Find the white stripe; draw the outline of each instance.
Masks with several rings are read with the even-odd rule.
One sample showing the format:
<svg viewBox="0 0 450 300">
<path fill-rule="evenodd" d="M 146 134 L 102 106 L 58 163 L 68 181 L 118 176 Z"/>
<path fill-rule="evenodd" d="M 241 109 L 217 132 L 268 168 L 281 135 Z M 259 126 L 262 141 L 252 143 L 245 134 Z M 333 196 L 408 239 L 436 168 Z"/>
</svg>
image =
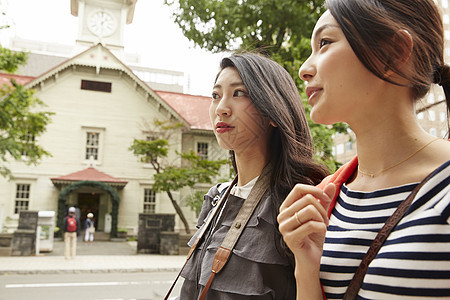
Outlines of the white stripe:
<svg viewBox="0 0 450 300">
<path fill-rule="evenodd" d="M 22 284 L 9 284 L 5 285 L 5 288 L 39 288 L 60 287 L 71 287 L 94 286 L 114 286 L 133 285 L 137 285 L 160 284 L 171 284 L 171 281 L 141 281 L 137 282 L 133 281 L 134 282 L 94 282 L 62 283 L 44 283 Z"/>
<path fill-rule="evenodd" d="M 370 266 L 371 268 L 375 267 L 391 269 L 410 270 L 422 270 L 426 271 L 439 270 L 450 270 L 450 261 L 439 261 L 417 260 L 407 260 L 387 259 L 383 259 L 377 258 L 371 262 Z"/>
<path fill-rule="evenodd" d="M 363 239 L 372 240 L 376 237 L 377 233 L 377 232 L 370 231 L 354 230 L 352 231 L 352 235 L 356 236 L 359 238 Z M 334 231 L 331 230 L 327 231 L 327 238 L 336 238 L 334 239 L 341 238 L 349 238 L 349 232 L 347 231 Z"/>
<path fill-rule="evenodd" d="M 385 245 L 380 249 L 380 253 L 392 253 L 425 252 L 431 253 L 434 252 L 442 252 L 449 253 L 449 244 L 443 241 L 444 242 L 436 243 L 406 243 L 390 245 Z"/>
<path fill-rule="evenodd" d="M 394 277 L 378 275 L 366 274 L 364 281 L 367 283 L 379 284 L 385 286 L 397 287 L 414 288 L 420 287 L 425 289 L 448 288 L 450 281 L 446 279 L 436 279 L 410 278 Z"/>
</svg>

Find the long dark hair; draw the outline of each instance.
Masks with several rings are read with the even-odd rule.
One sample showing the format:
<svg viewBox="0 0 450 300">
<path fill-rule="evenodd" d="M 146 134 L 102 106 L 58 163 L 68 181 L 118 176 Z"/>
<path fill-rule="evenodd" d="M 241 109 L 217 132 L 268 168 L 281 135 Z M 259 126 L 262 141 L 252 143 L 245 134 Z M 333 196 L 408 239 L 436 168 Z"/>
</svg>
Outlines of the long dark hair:
<svg viewBox="0 0 450 300">
<path fill-rule="evenodd" d="M 276 195 L 280 196 L 278 207 L 296 183 L 317 184 L 328 174 L 326 168 L 314 161 L 312 140 L 308 125 L 306 116 L 297 87 L 288 72 L 281 66 L 270 58 L 261 54 L 247 52 L 233 55 L 222 59 L 219 72 L 228 67 L 235 67 L 249 93 L 250 99 L 254 105 L 264 116 L 269 118 L 276 126 L 272 132 L 270 140 L 270 159 L 274 167 L 271 177 L 271 187 Z"/>
<path fill-rule="evenodd" d="M 238 72 L 249 94 L 250 99 L 259 112 L 270 119 L 277 127 L 273 129 L 270 139 L 270 160 L 273 165 L 270 187 L 271 195 L 271 204 L 273 208 L 273 218 L 275 226 L 277 226 L 277 217 L 280 205 L 296 183 L 300 183 L 316 185 L 328 174 L 328 169 L 314 161 L 314 151 L 305 111 L 297 88 L 291 76 L 283 67 L 268 57 L 261 54 L 247 52 L 230 56 L 222 59 L 216 80 L 224 68 L 234 67 Z M 278 249 L 280 253 L 284 253 L 294 267 L 293 254 L 285 244 L 277 228 L 276 227 L 274 239 L 280 241 L 282 249 Z M 231 151 L 234 169 L 237 173 L 233 150 Z"/>
<path fill-rule="evenodd" d="M 424 97 L 429 90 L 432 83 L 442 85 L 446 98 L 448 116 L 450 112 L 450 67 L 444 63 L 444 48 L 443 25 L 440 13 L 433 0 L 326 0 L 326 5 L 332 15 L 336 20 L 357 57 L 371 72 L 380 78 L 395 84 L 399 84 L 388 79 L 384 75 L 388 69 L 392 71 L 411 82 L 412 93 L 416 100 Z M 409 46 L 399 35 L 400 30 L 406 30 L 410 35 L 413 41 L 411 56 L 413 68 L 405 71 L 400 71 L 400 65 L 397 60 L 405 51 L 409 51 Z"/>
</svg>

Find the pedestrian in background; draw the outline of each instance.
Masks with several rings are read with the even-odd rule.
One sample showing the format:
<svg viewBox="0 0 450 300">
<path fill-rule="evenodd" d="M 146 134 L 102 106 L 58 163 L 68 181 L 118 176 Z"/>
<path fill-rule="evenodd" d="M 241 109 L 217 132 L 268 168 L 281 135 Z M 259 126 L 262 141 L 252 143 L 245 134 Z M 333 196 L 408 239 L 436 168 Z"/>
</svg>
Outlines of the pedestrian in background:
<svg viewBox="0 0 450 300">
<path fill-rule="evenodd" d="M 85 243 L 88 243 L 92 244 L 94 240 L 95 226 L 95 224 L 93 218 L 94 217 L 93 213 L 89 213 L 88 212 L 87 217 L 85 224 Z"/>
<path fill-rule="evenodd" d="M 68 211 L 68 215 L 65 217 L 63 222 L 64 226 L 63 231 L 64 229 L 64 237 L 65 249 L 64 253 L 65 255 L 65 259 L 74 259 L 76 255 L 76 251 L 77 237 L 79 230 L 80 225 L 80 221 L 76 218 L 75 214 L 76 210 L 75 207 L 70 207 Z"/>
</svg>

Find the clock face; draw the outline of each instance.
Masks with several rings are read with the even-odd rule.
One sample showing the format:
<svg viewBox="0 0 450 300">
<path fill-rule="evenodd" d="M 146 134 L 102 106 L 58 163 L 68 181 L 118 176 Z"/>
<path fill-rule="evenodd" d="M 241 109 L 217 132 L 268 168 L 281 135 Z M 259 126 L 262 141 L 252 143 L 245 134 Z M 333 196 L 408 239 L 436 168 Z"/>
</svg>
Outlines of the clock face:
<svg viewBox="0 0 450 300">
<path fill-rule="evenodd" d="M 113 16 L 107 12 L 102 10 L 103 11 L 95 11 L 90 14 L 87 23 L 88 28 L 91 32 L 99 37 L 105 37 L 109 36 L 115 32 L 116 28 L 116 22 Z"/>
</svg>

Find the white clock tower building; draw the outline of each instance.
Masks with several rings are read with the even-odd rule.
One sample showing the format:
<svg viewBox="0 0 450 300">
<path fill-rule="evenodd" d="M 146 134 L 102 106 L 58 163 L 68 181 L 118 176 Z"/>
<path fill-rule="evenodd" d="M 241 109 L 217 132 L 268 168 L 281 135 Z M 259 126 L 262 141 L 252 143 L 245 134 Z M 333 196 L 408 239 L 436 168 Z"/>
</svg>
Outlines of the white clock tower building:
<svg viewBox="0 0 450 300">
<path fill-rule="evenodd" d="M 71 0 L 71 15 L 79 17 L 79 22 L 78 35 L 76 43 L 79 50 L 83 50 L 97 43 L 101 43 L 119 57 L 122 57 L 124 48 L 123 44 L 123 40 L 125 25 L 132 23 L 133 19 L 134 11 L 137 0 Z"/>
</svg>

